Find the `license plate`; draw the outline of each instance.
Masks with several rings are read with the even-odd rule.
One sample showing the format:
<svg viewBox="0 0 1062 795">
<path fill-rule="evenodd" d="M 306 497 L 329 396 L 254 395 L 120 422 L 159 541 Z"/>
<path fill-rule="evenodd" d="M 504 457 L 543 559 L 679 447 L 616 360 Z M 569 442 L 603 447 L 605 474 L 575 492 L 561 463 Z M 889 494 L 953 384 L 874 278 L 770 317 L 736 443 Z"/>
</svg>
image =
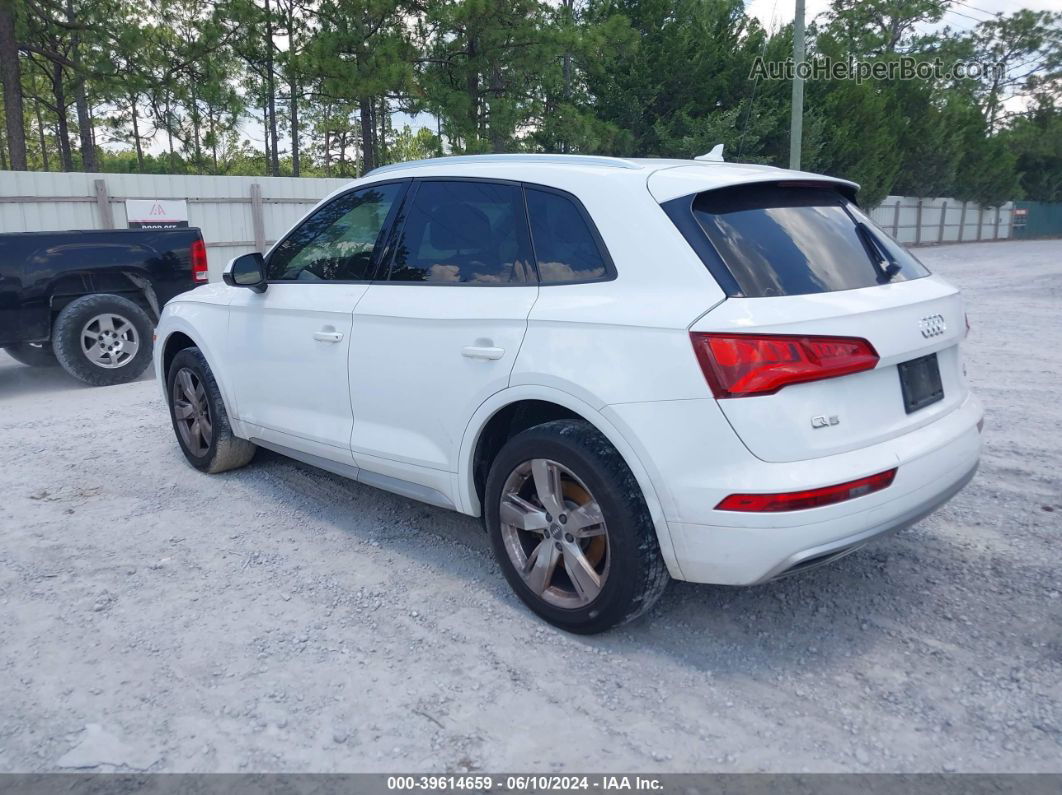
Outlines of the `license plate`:
<svg viewBox="0 0 1062 795">
<path fill-rule="evenodd" d="M 898 369 L 906 413 L 910 414 L 942 399 L 944 395 L 936 353 L 899 364 Z"/>
</svg>

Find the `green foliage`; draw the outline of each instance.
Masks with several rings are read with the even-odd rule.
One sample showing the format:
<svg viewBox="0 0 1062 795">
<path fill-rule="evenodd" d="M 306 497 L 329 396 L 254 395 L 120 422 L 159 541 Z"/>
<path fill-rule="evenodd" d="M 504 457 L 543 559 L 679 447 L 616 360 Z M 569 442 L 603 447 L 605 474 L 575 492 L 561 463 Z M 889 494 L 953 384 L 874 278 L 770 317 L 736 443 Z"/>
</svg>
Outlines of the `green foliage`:
<svg viewBox="0 0 1062 795">
<path fill-rule="evenodd" d="M 792 25 L 768 32 L 734 0 L 148 0 L 5 0 L 13 4 L 29 168 L 142 172 L 355 176 L 380 163 L 466 152 L 546 151 L 688 158 L 724 143 L 728 159 L 785 166 L 789 157 L 790 81 L 754 78 L 754 62 L 783 63 L 792 51 Z M 1002 62 L 1006 71 L 932 80 L 810 80 L 805 84 L 803 167 L 859 181 L 862 203 L 873 206 L 889 193 L 954 196 L 992 203 L 1020 195 L 1047 201 L 1062 199 L 1062 14 L 1024 10 L 999 15 L 959 34 L 944 26 L 949 5 L 938 0 L 837 0 L 808 28 L 808 59 L 887 64 L 906 58 Z M 431 114 L 433 129 L 392 121 L 394 113 Z"/>
<path fill-rule="evenodd" d="M 1062 201 L 1062 109 L 1056 106 L 1049 97 L 1040 96 L 1031 113 L 1015 120 L 1012 126 L 1000 136 L 1007 149 L 1015 157 L 1023 198 L 1045 202 Z"/>
<path fill-rule="evenodd" d="M 439 138 L 429 130 L 422 127 L 415 131 L 407 123 L 388 146 L 388 152 L 392 162 L 401 162 L 431 158 L 439 154 L 441 146 Z"/>
</svg>

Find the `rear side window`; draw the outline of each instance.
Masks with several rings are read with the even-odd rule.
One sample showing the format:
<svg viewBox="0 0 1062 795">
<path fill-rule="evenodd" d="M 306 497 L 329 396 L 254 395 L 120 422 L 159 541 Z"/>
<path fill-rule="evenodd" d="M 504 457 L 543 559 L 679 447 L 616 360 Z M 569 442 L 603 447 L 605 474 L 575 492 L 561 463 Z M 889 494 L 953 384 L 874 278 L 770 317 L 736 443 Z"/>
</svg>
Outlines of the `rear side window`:
<svg viewBox="0 0 1062 795">
<path fill-rule="evenodd" d="M 558 193 L 528 187 L 526 191 L 527 209 L 541 282 L 545 284 L 599 280 L 609 277 L 609 262 L 596 236 L 591 230 L 581 208 L 569 198 Z"/>
<path fill-rule="evenodd" d="M 927 276 L 928 272 L 913 256 L 880 230 L 848 200 L 830 188 L 758 184 L 705 192 L 692 199 L 692 212 L 696 225 L 711 245 L 690 241 L 703 259 L 718 258 L 706 264 L 715 274 L 721 262 L 731 280 L 729 292 L 747 297 L 762 297 L 821 293 L 861 288 Z M 685 228 L 675 216 L 676 204 L 665 208 L 687 238 L 696 233 L 692 226 Z"/>
<path fill-rule="evenodd" d="M 389 280 L 398 281 L 449 284 L 499 285 L 534 281 L 531 251 L 521 190 L 518 185 L 488 182 L 447 180 L 421 182 L 417 185 L 395 246 Z"/>
</svg>

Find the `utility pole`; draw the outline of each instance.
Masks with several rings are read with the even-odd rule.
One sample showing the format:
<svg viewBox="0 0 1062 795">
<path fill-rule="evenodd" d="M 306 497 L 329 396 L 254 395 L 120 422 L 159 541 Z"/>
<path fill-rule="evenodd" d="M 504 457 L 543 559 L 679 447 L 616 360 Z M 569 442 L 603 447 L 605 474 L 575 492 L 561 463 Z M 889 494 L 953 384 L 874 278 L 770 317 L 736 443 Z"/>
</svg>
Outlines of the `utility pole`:
<svg viewBox="0 0 1062 795">
<path fill-rule="evenodd" d="M 793 54 L 794 70 L 794 76 L 792 85 L 790 151 L 789 165 L 790 169 L 799 170 L 801 165 L 802 120 L 803 112 L 803 79 L 798 72 L 805 59 L 805 0 L 796 0 L 795 7 Z"/>
</svg>

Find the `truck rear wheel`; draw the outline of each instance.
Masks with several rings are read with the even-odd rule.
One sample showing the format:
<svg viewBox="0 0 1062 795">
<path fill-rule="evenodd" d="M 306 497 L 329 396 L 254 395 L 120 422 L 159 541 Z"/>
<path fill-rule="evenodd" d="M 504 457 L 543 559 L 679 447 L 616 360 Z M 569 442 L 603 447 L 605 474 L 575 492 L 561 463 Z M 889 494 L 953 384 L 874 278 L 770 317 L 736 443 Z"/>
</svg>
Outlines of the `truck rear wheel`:
<svg viewBox="0 0 1062 795">
<path fill-rule="evenodd" d="M 102 386 L 124 383 L 134 380 L 141 375 L 151 362 L 153 343 L 153 324 L 145 312 L 133 302 L 120 296 L 107 294 L 96 294 L 80 297 L 69 304 L 58 314 L 53 331 L 53 347 L 60 365 L 71 375 L 89 385 Z"/>
<path fill-rule="evenodd" d="M 59 365 L 50 342 L 41 342 L 39 343 L 23 343 L 7 346 L 4 349 L 12 358 L 24 365 L 38 367 L 53 367 Z"/>
</svg>

